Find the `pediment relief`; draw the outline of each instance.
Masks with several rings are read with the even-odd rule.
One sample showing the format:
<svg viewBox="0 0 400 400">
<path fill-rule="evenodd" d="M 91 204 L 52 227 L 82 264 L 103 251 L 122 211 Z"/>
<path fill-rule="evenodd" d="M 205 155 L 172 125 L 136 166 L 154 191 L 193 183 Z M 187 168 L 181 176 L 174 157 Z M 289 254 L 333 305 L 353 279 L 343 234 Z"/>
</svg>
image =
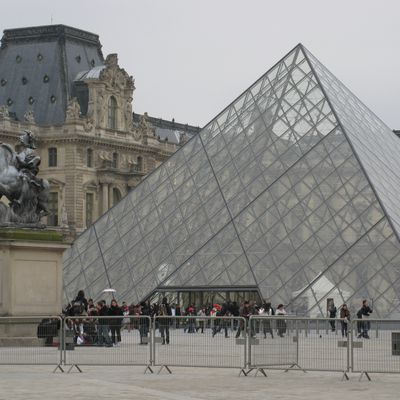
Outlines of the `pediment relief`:
<svg viewBox="0 0 400 400">
<path fill-rule="evenodd" d="M 60 188 L 64 187 L 65 183 L 65 182 L 62 181 L 53 177 L 48 179 L 49 184 L 53 186 L 58 186 Z"/>
</svg>

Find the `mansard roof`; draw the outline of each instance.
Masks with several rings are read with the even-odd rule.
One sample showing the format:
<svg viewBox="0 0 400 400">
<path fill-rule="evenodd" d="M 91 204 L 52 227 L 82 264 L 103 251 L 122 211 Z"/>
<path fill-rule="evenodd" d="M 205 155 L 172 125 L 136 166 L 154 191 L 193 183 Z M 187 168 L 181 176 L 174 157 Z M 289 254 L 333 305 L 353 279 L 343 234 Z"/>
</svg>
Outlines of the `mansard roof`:
<svg viewBox="0 0 400 400">
<path fill-rule="evenodd" d="M 58 124 L 63 123 L 68 100 L 72 93 L 72 84 L 74 79 L 80 71 L 86 70 L 105 64 L 98 35 L 78 29 L 63 25 L 43 26 L 5 30 L 1 41 L 0 56 L 0 105 L 7 105 L 10 112 L 15 114 L 19 120 L 23 120 L 25 112 L 33 110 L 36 123 L 43 125 Z"/>
</svg>

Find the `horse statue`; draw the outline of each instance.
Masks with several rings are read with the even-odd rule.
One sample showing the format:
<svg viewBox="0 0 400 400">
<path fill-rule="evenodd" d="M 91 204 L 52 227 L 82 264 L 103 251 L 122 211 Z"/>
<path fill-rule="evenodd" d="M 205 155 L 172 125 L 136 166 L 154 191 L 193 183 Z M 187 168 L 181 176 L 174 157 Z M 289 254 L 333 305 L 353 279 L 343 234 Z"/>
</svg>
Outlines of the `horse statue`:
<svg viewBox="0 0 400 400">
<path fill-rule="evenodd" d="M 0 200 L 4 195 L 9 201 L 9 206 L 0 202 L 0 223 L 34 224 L 39 222 L 41 217 L 48 214 L 47 204 L 49 193 L 49 186 L 48 181 L 37 177 L 41 158 L 34 153 L 35 147 L 34 138 L 31 132 L 25 131 L 20 140 L 23 150 L 17 153 L 10 144 L 0 143 Z"/>
</svg>

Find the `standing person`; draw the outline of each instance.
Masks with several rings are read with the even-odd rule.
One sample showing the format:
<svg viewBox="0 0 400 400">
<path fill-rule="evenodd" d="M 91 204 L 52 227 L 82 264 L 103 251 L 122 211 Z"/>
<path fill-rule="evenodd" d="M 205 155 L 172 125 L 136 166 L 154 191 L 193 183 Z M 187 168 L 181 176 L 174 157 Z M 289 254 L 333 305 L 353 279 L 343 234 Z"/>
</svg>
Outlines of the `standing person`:
<svg viewBox="0 0 400 400">
<path fill-rule="evenodd" d="M 348 333 L 348 323 L 350 319 L 350 312 L 346 304 L 343 304 L 340 310 L 341 328 L 342 337 L 347 337 Z"/>
<path fill-rule="evenodd" d="M 235 317 L 239 317 L 240 313 L 239 307 L 236 301 L 234 301 L 231 305 L 231 313 L 233 317 Z M 234 320 L 233 329 L 236 330 L 238 326 L 238 319 L 236 318 Z"/>
<path fill-rule="evenodd" d="M 218 317 L 231 316 L 230 312 L 227 307 L 224 303 L 221 307 L 217 307 L 216 310 L 215 316 L 216 318 L 214 322 L 214 326 L 212 330 L 212 338 L 224 328 L 225 338 L 229 338 L 228 333 L 228 325 L 229 321 L 224 319 L 218 319 Z"/>
<path fill-rule="evenodd" d="M 368 334 L 368 332 L 370 328 L 370 323 L 368 320 L 370 315 L 373 311 L 369 306 L 368 302 L 367 300 L 363 300 L 361 309 L 359 311 L 357 315 L 361 315 L 362 320 L 363 320 L 361 324 L 362 331 L 363 332 L 358 335 L 358 338 L 362 337 L 368 339 L 370 338 Z"/>
<path fill-rule="evenodd" d="M 179 304 L 176 304 L 175 309 L 175 315 L 176 317 L 180 317 L 182 316 L 181 307 Z M 178 329 L 180 325 L 180 319 L 178 318 L 174 319 L 176 320 L 176 328 Z"/>
<path fill-rule="evenodd" d="M 134 303 L 131 303 L 129 306 L 129 311 L 128 315 L 131 316 L 135 316 L 135 309 L 136 307 Z M 128 331 L 129 332 L 134 329 L 134 318 L 129 318 Z"/>
<path fill-rule="evenodd" d="M 176 305 L 174 304 L 172 304 L 171 307 L 171 316 L 173 317 L 172 320 L 173 320 L 172 325 L 175 330 L 176 328 L 176 317 L 175 319 L 176 313 L 176 307 L 175 309 Z"/>
<path fill-rule="evenodd" d="M 124 318 L 123 318 L 121 330 L 126 329 L 128 329 L 130 321 L 129 314 L 129 308 L 126 302 L 124 301 L 122 304 L 121 309 L 123 313 Z"/>
<path fill-rule="evenodd" d="M 195 333 L 195 319 L 193 318 L 195 315 L 195 309 L 193 305 L 189 305 L 189 306 L 186 311 L 186 315 L 188 316 L 187 321 L 187 332 L 190 333 Z"/>
<path fill-rule="evenodd" d="M 286 322 L 283 318 L 277 320 L 277 328 L 278 336 L 283 337 L 286 332 Z M 280 316 L 282 317 L 288 314 L 284 308 L 283 304 L 279 304 L 277 307 L 276 312 L 276 316 Z"/>
<path fill-rule="evenodd" d="M 204 333 L 204 329 L 205 321 L 203 318 L 199 318 L 198 320 L 197 318 L 197 322 L 196 333 L 200 328 L 202 334 Z M 201 317 L 205 317 L 206 316 L 206 312 L 204 307 L 203 307 L 198 311 L 197 316 Z"/>
<path fill-rule="evenodd" d="M 70 310 L 70 316 L 77 316 L 81 315 L 88 310 L 88 302 L 86 298 L 83 290 L 79 290 L 77 295 L 76 297 L 72 302 Z"/>
<path fill-rule="evenodd" d="M 264 316 L 267 317 L 275 315 L 275 313 L 272 307 L 270 302 L 264 302 L 264 303 L 261 308 L 259 308 L 258 312 L 260 316 Z M 273 331 L 271 325 L 271 320 L 267 318 L 266 319 L 261 321 L 263 328 L 264 339 L 265 337 L 266 339 L 266 332 L 270 333 L 271 337 L 274 338 Z"/>
<path fill-rule="evenodd" d="M 162 339 L 162 345 L 169 344 L 170 342 L 169 330 L 170 320 L 169 318 L 159 318 L 159 329 Z M 168 317 L 166 316 L 171 316 L 171 310 L 166 297 L 164 297 L 161 304 L 159 308 L 158 315 Z"/>
<path fill-rule="evenodd" d="M 108 323 L 108 319 L 103 317 L 108 316 L 108 310 L 107 306 L 102 302 L 104 301 L 101 301 L 97 302 L 96 306 L 98 313 L 99 318 L 98 319 L 97 331 L 98 335 L 98 344 L 101 346 L 112 347 L 112 343 L 108 333 L 109 329 Z"/>
<path fill-rule="evenodd" d="M 242 317 L 248 322 L 251 315 L 252 315 L 252 311 L 251 309 L 250 304 L 247 300 L 245 301 L 244 301 L 243 305 L 240 310 L 240 316 Z M 240 335 L 241 331 L 245 331 L 245 329 L 243 320 L 240 320 L 238 329 L 235 337 L 238 338 Z"/>
<path fill-rule="evenodd" d="M 330 323 L 332 332 L 335 332 L 336 328 L 335 325 L 335 319 L 337 315 L 337 309 L 335 305 L 333 299 L 328 310 L 328 315 L 331 320 Z"/>
<path fill-rule="evenodd" d="M 92 298 L 88 299 L 87 311 L 89 312 L 89 309 L 91 309 L 95 308 L 95 306 L 94 302 Z"/>
<path fill-rule="evenodd" d="M 140 344 L 143 344 L 147 345 L 148 343 L 147 339 L 149 331 L 149 326 L 150 322 L 148 318 L 146 317 L 151 315 L 151 307 L 150 302 L 143 302 L 139 305 L 141 305 L 140 310 L 140 316 L 144 318 L 139 318 L 139 326 L 140 340 Z"/>
<path fill-rule="evenodd" d="M 121 341 L 121 329 L 123 318 L 123 313 L 122 309 L 118 305 L 117 301 L 114 298 L 111 302 L 111 303 L 110 307 L 108 311 L 108 315 L 111 316 L 115 317 L 119 316 L 122 318 L 110 318 L 110 322 L 109 320 L 111 334 L 113 345 L 118 346 Z"/>
</svg>

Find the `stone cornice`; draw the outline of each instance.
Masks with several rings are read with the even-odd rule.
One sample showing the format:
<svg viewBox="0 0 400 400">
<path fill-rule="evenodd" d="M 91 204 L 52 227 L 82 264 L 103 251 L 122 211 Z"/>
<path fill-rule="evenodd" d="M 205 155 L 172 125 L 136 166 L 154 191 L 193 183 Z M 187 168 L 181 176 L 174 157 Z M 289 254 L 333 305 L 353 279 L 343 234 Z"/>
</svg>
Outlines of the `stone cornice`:
<svg viewBox="0 0 400 400">
<path fill-rule="evenodd" d="M 111 139 L 98 137 L 88 136 L 72 136 L 72 135 L 55 136 L 49 137 L 36 135 L 39 145 L 47 144 L 62 143 L 68 143 L 85 144 L 90 146 L 94 146 L 107 147 L 111 149 L 116 149 L 132 151 L 138 151 L 142 153 L 158 154 L 162 154 L 168 156 L 174 153 L 177 150 L 169 151 L 162 148 L 151 146 L 147 146 L 137 142 L 128 142 L 116 141 Z"/>
<path fill-rule="evenodd" d="M 178 122 L 165 120 L 165 119 L 153 117 L 151 116 L 147 116 L 148 121 L 155 127 L 163 128 L 165 129 L 181 131 L 189 133 L 196 134 L 200 132 L 201 128 L 192 125 L 180 123 Z M 135 123 L 139 123 L 141 118 L 142 114 L 133 113 L 133 119 Z"/>
<path fill-rule="evenodd" d="M 89 145 L 123 149 L 128 150 L 138 150 L 142 152 L 157 153 L 162 153 L 167 155 L 171 155 L 177 150 L 177 146 L 171 147 L 171 150 L 164 148 L 164 144 L 160 143 L 160 146 L 146 145 L 128 138 L 121 138 L 89 135 L 82 133 L 50 133 L 43 134 L 35 134 L 39 144 L 50 143 L 84 143 Z M 16 135 L 12 135 L 9 137 L 18 137 L 17 133 Z"/>
</svg>

